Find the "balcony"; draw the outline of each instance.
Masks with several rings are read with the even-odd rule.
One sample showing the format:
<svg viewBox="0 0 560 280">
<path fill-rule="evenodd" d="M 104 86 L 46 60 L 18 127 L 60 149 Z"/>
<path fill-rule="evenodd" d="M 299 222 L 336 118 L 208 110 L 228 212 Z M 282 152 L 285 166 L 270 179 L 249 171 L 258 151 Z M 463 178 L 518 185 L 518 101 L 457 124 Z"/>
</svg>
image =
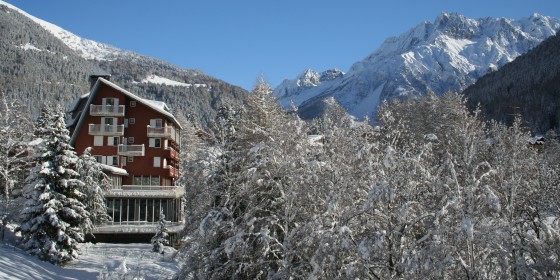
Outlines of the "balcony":
<svg viewBox="0 0 560 280">
<path fill-rule="evenodd" d="M 177 186 L 153 186 L 131 185 L 124 185 L 119 189 L 111 189 L 106 192 L 106 196 L 110 197 L 133 198 L 155 198 L 179 198 L 183 196 L 185 192 L 183 187 Z"/>
<path fill-rule="evenodd" d="M 178 152 L 174 149 L 170 147 L 169 147 L 164 150 L 169 151 L 169 158 L 170 158 L 176 161 L 179 161 L 180 156 L 179 152 Z"/>
<path fill-rule="evenodd" d="M 89 124 L 89 135 L 93 135 L 114 136 L 123 136 L 124 134 L 124 125 L 115 125 L 95 124 Z"/>
<path fill-rule="evenodd" d="M 159 191 L 161 190 L 172 191 L 176 190 L 177 186 L 156 186 L 148 185 L 150 186 L 142 185 L 123 185 L 122 188 L 122 190 L 134 191 L 155 191 L 153 190 Z"/>
<path fill-rule="evenodd" d="M 111 105 L 92 105 L 94 104 L 90 105 L 90 115 L 93 116 L 124 116 L 125 109 L 124 105 L 115 106 Z"/>
<path fill-rule="evenodd" d="M 167 138 L 176 141 L 176 132 L 174 128 L 174 127 L 167 126 L 163 127 L 151 127 L 149 124 L 147 127 L 147 136 L 150 137 Z"/>
<path fill-rule="evenodd" d="M 168 165 L 164 167 L 164 169 L 168 169 L 169 171 L 169 176 L 174 178 L 178 178 L 179 176 L 179 170 L 170 165 Z"/>
<path fill-rule="evenodd" d="M 129 156 L 144 156 L 145 154 L 145 148 L 143 144 L 141 145 L 125 145 L 122 144 L 118 145 L 118 155 Z"/>
</svg>

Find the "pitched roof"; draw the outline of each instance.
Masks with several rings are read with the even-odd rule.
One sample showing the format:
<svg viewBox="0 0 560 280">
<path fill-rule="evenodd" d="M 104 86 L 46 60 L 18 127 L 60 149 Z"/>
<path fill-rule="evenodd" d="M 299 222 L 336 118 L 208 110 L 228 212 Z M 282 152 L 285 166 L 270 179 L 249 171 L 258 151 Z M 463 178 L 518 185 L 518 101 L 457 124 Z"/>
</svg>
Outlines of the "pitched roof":
<svg viewBox="0 0 560 280">
<path fill-rule="evenodd" d="M 165 103 L 160 101 L 150 100 L 139 97 L 109 81 L 103 78 L 99 78 L 91 90 L 89 94 L 82 95 L 75 104 L 74 102 L 71 110 L 75 110 L 80 99 L 88 98 L 84 108 L 88 108 L 91 103 L 96 96 L 102 84 L 110 87 L 122 93 L 132 99 L 162 114 L 172 120 L 175 125 L 182 130 L 182 126 L 174 116 L 174 115 L 169 112 L 169 109 Z M 76 129 L 74 131 L 71 138 L 70 143 L 74 144 L 79 131 L 89 112 L 88 110 L 83 110 L 78 119 L 77 124 L 75 119 L 70 125 L 76 124 Z"/>
</svg>

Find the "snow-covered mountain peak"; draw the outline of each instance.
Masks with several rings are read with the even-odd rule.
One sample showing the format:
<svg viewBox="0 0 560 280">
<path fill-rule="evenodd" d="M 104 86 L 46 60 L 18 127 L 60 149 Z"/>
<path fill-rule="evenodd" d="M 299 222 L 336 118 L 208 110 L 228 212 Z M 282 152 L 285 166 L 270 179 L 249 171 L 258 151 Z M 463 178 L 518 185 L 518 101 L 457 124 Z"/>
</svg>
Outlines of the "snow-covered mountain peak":
<svg viewBox="0 0 560 280">
<path fill-rule="evenodd" d="M 320 74 L 317 72 L 311 69 L 307 69 L 301 73 L 296 79 L 296 85 L 302 87 L 307 87 L 316 86 L 321 83 L 320 82 Z"/>
<path fill-rule="evenodd" d="M 299 104 L 298 100 L 304 101 L 307 96 L 298 96 L 301 91 L 308 90 L 318 87 L 326 83 L 330 83 L 344 76 L 344 72 L 336 68 L 330 69 L 320 73 L 311 69 L 306 69 L 293 80 L 286 79 L 274 90 L 277 96 L 279 96 L 283 101 L 283 106 L 289 106 L 292 100 Z"/>
<path fill-rule="evenodd" d="M 344 74 L 345 73 L 336 68 L 328 70 L 327 70 L 321 73 L 320 77 L 320 81 L 322 82 L 329 81 L 336 79 L 343 76 Z"/>
<path fill-rule="evenodd" d="M 106 60 L 110 60 L 116 57 L 133 57 L 137 55 L 129 51 L 124 51 L 112 46 L 105 44 L 82 38 L 58 26 L 33 16 L 11 4 L 0 0 L 0 5 L 3 5 L 27 17 L 38 24 L 59 39 L 71 49 L 77 52 L 81 56 L 86 59 Z"/>
<path fill-rule="evenodd" d="M 293 80 L 286 80 L 274 90 L 283 104 L 289 104 L 292 99 L 301 108 L 310 107 L 310 103 L 333 95 L 353 116 L 362 117 L 367 114 L 373 119 L 377 107 L 383 99 L 404 96 L 411 96 L 433 92 L 440 94 L 450 91 L 461 91 L 488 72 L 493 71 L 534 47 L 560 29 L 560 20 L 537 14 L 517 20 L 498 18 L 470 19 L 459 13 L 441 13 L 432 22 L 424 21 L 401 35 L 387 39 L 377 50 L 364 59 L 353 64 L 348 73 L 329 82 L 324 82 L 312 87 L 300 86 Z"/>
</svg>

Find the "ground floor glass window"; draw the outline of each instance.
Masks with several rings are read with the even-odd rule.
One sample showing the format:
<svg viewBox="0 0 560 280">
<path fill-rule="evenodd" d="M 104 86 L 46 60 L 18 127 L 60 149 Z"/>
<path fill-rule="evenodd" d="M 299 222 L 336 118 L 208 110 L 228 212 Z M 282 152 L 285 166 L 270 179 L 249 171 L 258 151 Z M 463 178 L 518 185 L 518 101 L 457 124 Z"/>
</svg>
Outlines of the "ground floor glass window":
<svg viewBox="0 0 560 280">
<path fill-rule="evenodd" d="M 106 198 L 107 212 L 112 219 L 114 224 L 132 224 L 157 223 L 160 217 L 160 209 L 163 210 L 166 220 L 170 222 L 179 222 L 181 218 L 181 198 Z"/>
</svg>

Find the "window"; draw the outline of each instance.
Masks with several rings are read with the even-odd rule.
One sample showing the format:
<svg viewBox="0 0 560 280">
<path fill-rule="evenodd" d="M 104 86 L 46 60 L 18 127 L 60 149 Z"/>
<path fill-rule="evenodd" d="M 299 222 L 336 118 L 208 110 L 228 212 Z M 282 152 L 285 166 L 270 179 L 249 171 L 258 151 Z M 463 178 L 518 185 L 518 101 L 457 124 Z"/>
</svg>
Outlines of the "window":
<svg viewBox="0 0 560 280">
<path fill-rule="evenodd" d="M 128 139 L 128 143 L 131 144 L 133 144 L 135 140 L 134 137 L 129 137 Z"/>
<path fill-rule="evenodd" d="M 103 136 L 94 136 L 94 146 L 103 146 Z"/>
<path fill-rule="evenodd" d="M 127 161 L 127 157 L 123 157 L 121 158 L 122 166 L 126 166 Z"/>
<path fill-rule="evenodd" d="M 109 165 L 118 166 L 118 161 L 119 157 L 117 156 L 108 156 L 107 159 L 108 157 L 107 164 Z"/>
<path fill-rule="evenodd" d="M 134 176 L 133 179 L 133 185 L 142 185 L 142 177 Z"/>
<path fill-rule="evenodd" d="M 118 146 L 119 144 L 119 137 L 108 137 L 107 141 L 107 145 L 110 146 Z"/>
<path fill-rule="evenodd" d="M 115 125 L 117 122 L 117 118 L 108 117 L 104 117 L 103 119 L 102 117 L 102 123 L 106 125 Z"/>
<path fill-rule="evenodd" d="M 129 124 L 128 119 L 124 119 L 124 127 L 127 128 L 128 128 L 128 122 Z"/>
<path fill-rule="evenodd" d="M 118 98 L 104 98 L 102 99 L 103 105 L 115 106 L 118 105 Z"/>
<path fill-rule="evenodd" d="M 156 167 L 160 167 L 161 165 L 161 157 L 154 157 L 153 162 L 153 166 Z"/>
<path fill-rule="evenodd" d="M 163 123 L 162 119 L 151 119 L 150 122 L 150 127 L 160 128 L 163 127 Z"/>
<path fill-rule="evenodd" d="M 129 122 L 130 126 L 131 125 L 135 124 L 135 118 L 130 118 L 128 122 Z"/>
<path fill-rule="evenodd" d="M 102 156 L 98 155 L 94 155 L 95 160 L 99 163 L 102 163 Z"/>
<path fill-rule="evenodd" d="M 130 107 L 136 107 L 136 101 L 130 101 Z"/>
<path fill-rule="evenodd" d="M 94 157 L 98 163 L 109 165 L 118 166 L 118 161 L 119 157 L 117 156 L 107 156 L 95 155 Z"/>
<path fill-rule="evenodd" d="M 151 182 L 150 184 L 154 186 L 159 186 L 160 184 L 159 176 L 151 176 Z"/>
<path fill-rule="evenodd" d="M 133 162 L 134 161 L 134 157 L 133 156 L 129 156 L 128 158 L 128 162 Z"/>
<path fill-rule="evenodd" d="M 150 138 L 149 141 L 149 147 L 151 147 L 160 148 L 161 146 L 161 139 L 159 138 Z"/>
<path fill-rule="evenodd" d="M 149 186 L 150 184 L 150 176 L 143 176 L 142 179 L 142 185 Z"/>
</svg>

